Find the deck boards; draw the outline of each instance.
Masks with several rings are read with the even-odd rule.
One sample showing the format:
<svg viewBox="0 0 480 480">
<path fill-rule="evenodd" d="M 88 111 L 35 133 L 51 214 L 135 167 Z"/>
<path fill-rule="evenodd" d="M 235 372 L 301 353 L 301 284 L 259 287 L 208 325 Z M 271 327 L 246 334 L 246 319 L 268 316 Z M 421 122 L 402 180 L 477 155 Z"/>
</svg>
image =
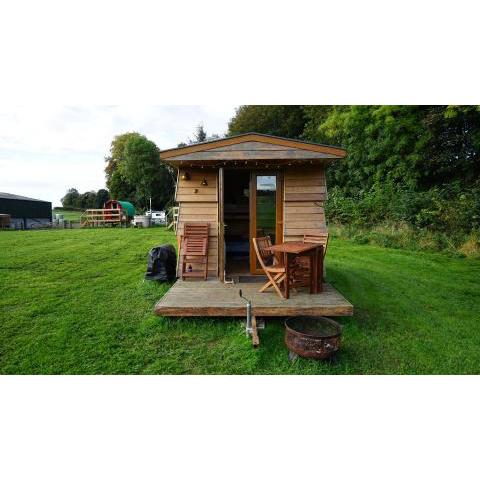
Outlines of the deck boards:
<svg viewBox="0 0 480 480">
<path fill-rule="evenodd" d="M 281 299 L 275 292 L 259 293 L 260 283 L 223 284 L 217 279 L 209 279 L 205 281 L 185 280 L 178 280 L 155 306 L 155 314 L 165 316 L 246 316 L 246 303 L 240 299 L 238 292 L 241 287 L 244 296 L 252 300 L 253 315 L 260 316 L 315 315 L 338 316 L 353 316 L 353 306 L 335 288 L 328 284 L 324 284 L 323 292 L 312 296 L 306 291 L 293 292 L 289 300 Z"/>
</svg>

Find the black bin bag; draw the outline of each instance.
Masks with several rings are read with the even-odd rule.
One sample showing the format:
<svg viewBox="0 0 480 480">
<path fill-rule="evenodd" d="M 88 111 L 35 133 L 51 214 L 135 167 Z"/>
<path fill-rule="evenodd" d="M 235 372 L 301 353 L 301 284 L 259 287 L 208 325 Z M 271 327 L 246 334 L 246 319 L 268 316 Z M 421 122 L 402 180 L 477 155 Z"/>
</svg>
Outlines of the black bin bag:
<svg viewBox="0 0 480 480">
<path fill-rule="evenodd" d="M 174 246 L 170 244 L 165 244 L 151 249 L 148 255 L 148 259 L 147 270 L 145 276 L 145 280 L 155 280 L 163 282 L 170 282 L 176 279 L 176 251 Z"/>
</svg>

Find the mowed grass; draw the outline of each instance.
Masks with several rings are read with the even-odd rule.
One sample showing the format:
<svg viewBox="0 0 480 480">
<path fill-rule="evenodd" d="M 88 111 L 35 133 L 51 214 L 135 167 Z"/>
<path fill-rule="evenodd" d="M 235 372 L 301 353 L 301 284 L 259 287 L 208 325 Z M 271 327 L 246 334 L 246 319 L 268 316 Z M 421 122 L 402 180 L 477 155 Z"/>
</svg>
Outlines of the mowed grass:
<svg viewBox="0 0 480 480">
<path fill-rule="evenodd" d="M 355 317 L 339 319 L 344 327 L 342 350 L 334 360 L 320 362 L 302 359 L 290 364 L 283 340 L 284 330 L 281 320 L 269 320 L 265 330 L 260 331 L 261 347 L 255 351 L 246 337 L 241 319 L 168 319 L 155 316 L 152 312 L 155 303 L 170 286 L 143 281 L 147 253 L 151 247 L 164 243 L 176 243 L 172 233 L 157 229 L 117 229 L 61 230 L 0 232 L 0 372 L 4 374 L 273 374 L 441 374 L 480 373 L 480 261 L 355 244 L 334 238 L 329 246 L 327 268 L 329 280 L 355 305 Z"/>
<path fill-rule="evenodd" d="M 55 214 L 61 214 L 63 215 L 65 220 L 71 220 L 69 221 L 79 222 L 82 214 L 83 213 L 82 211 L 68 210 L 58 210 L 54 209 L 53 212 L 53 217 L 55 217 Z"/>
</svg>

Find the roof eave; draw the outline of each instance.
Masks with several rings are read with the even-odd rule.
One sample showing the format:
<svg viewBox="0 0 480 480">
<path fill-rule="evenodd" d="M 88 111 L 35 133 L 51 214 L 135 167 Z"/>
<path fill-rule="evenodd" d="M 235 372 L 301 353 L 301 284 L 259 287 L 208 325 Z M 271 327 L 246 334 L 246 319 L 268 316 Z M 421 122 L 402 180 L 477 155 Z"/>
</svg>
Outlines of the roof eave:
<svg viewBox="0 0 480 480">
<path fill-rule="evenodd" d="M 284 146 L 288 146 L 304 150 L 323 153 L 330 153 L 336 158 L 345 158 L 347 151 L 340 147 L 326 145 L 274 136 L 270 135 L 254 133 L 247 133 L 234 136 L 209 141 L 183 147 L 178 147 L 160 151 L 160 159 L 164 160 L 189 153 L 193 153 L 201 151 L 206 151 L 220 147 L 251 141 L 257 141 Z"/>
<path fill-rule="evenodd" d="M 221 167 L 232 168 L 273 168 L 315 165 L 322 165 L 327 166 L 340 158 L 338 157 L 330 157 L 328 158 L 323 158 L 299 160 L 268 160 L 264 161 L 260 160 L 240 160 L 236 161 L 232 160 L 221 161 L 213 160 L 202 160 L 198 161 L 190 160 L 180 160 L 175 158 L 161 159 L 161 162 L 165 163 L 175 168 L 217 168 Z"/>
</svg>

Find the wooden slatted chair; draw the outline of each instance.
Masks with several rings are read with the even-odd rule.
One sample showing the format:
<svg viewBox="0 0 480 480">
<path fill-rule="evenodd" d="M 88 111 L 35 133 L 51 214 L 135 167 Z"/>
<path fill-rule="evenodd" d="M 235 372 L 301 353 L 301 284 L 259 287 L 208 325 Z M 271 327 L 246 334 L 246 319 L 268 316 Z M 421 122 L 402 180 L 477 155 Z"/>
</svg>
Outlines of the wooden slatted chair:
<svg viewBox="0 0 480 480">
<path fill-rule="evenodd" d="M 305 234 L 303 240 L 304 243 L 310 243 L 321 244 L 323 247 L 323 257 L 325 258 L 326 253 L 328 244 L 329 235 L 326 231 L 325 233 L 317 234 L 315 235 Z"/>
<path fill-rule="evenodd" d="M 309 286 L 310 278 L 310 260 L 305 257 L 297 257 L 295 260 L 295 271 L 293 275 L 293 287 L 302 287 Z M 328 243 L 329 235 L 326 231 L 325 233 L 315 234 L 304 234 L 303 241 L 305 243 L 310 243 L 321 244 L 323 247 L 323 257 L 324 259 L 326 254 Z"/>
<path fill-rule="evenodd" d="M 270 237 L 266 236 L 252 239 L 257 258 L 261 266 L 269 280 L 262 287 L 259 292 L 265 292 L 268 288 L 273 287 L 277 293 L 282 298 L 286 298 L 279 287 L 281 283 L 286 281 L 286 276 L 285 267 L 279 263 L 270 248 L 272 245 Z"/>
<path fill-rule="evenodd" d="M 209 223 L 196 222 L 194 223 L 184 223 L 184 234 L 182 237 L 182 265 L 181 276 L 182 280 L 186 277 L 203 277 L 205 281 L 208 276 L 208 245 Z M 199 264 L 203 266 L 202 271 L 193 270 L 192 264 Z"/>
</svg>

